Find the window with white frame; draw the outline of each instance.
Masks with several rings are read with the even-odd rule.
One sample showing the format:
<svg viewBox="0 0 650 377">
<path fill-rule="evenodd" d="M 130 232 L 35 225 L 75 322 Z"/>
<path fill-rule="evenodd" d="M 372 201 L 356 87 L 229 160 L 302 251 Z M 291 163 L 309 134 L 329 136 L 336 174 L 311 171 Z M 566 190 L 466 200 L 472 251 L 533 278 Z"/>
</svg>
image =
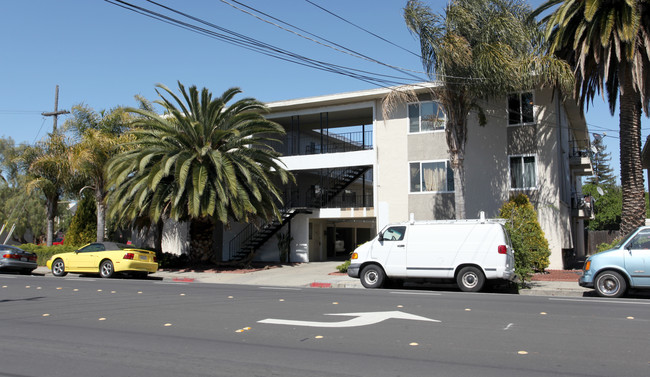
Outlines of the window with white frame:
<svg viewBox="0 0 650 377">
<path fill-rule="evenodd" d="M 510 183 L 511 189 L 532 189 L 536 188 L 536 160 L 535 156 L 529 155 L 525 155 L 523 156 L 510 156 Z"/>
<path fill-rule="evenodd" d="M 522 93 L 513 93 L 508 96 L 508 124 L 511 125 L 527 124 L 534 123 L 534 114 L 533 110 L 534 106 L 533 92 L 524 92 Z"/>
<path fill-rule="evenodd" d="M 409 125 L 409 132 L 412 133 L 427 132 L 444 130 L 445 126 L 446 118 L 445 114 L 441 106 L 435 102 L 429 101 L 431 102 L 423 102 L 410 104 L 408 105 Z"/>
<path fill-rule="evenodd" d="M 409 164 L 410 184 L 410 193 L 427 192 L 454 192 L 454 184 L 453 171 L 448 161 L 432 161 L 430 162 L 412 162 Z"/>
</svg>

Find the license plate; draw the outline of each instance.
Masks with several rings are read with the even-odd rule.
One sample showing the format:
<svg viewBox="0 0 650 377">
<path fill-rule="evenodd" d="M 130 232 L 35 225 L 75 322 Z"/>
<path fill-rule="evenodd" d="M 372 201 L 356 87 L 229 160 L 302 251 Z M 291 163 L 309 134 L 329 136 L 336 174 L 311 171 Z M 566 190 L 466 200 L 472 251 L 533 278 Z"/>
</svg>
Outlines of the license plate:
<svg viewBox="0 0 650 377">
<path fill-rule="evenodd" d="M 26 257 L 22 257 L 21 256 L 20 261 L 22 261 L 26 262 L 28 259 Z"/>
<path fill-rule="evenodd" d="M 148 257 L 144 255 L 140 255 L 140 260 L 148 260 Z"/>
</svg>

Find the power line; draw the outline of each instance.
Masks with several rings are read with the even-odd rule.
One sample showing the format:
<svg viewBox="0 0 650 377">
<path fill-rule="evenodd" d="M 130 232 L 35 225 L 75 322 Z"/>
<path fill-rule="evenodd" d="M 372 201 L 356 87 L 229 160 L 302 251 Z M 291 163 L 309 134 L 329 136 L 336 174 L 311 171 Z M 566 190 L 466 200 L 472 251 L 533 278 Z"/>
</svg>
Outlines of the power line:
<svg viewBox="0 0 650 377">
<path fill-rule="evenodd" d="M 151 0 L 146 1 L 168 11 L 181 16 L 205 26 L 203 27 L 121 0 L 104 0 L 111 4 L 116 5 L 128 10 L 180 28 L 231 44 L 278 59 L 336 74 L 342 75 L 357 79 L 377 86 L 386 88 L 390 86 L 415 85 L 410 78 L 384 74 L 351 68 L 306 57 L 219 26 L 197 17 L 185 13 Z M 340 45 L 320 37 L 258 10 L 247 6 L 236 0 L 231 0 L 234 2 L 277 21 L 313 36 L 338 46 Z M 308 0 L 304 0 L 346 22 L 350 22 Z M 604 131 L 615 132 L 619 131 L 591 124 L 589 125 Z M 467 78 L 446 76 L 452 78 L 470 80 L 484 80 L 484 78 Z M 223 0 L 221 1 L 237 9 L 242 10 Z M 306 38 L 298 33 L 284 28 L 283 29 Z M 341 46 L 341 47 L 355 54 L 359 53 Z M 256 16 L 251 14 L 264 22 L 271 23 Z M 380 64 L 391 67 L 390 65 L 376 61 Z M 444 83 L 452 86 L 456 83 Z M 381 38 L 373 33 L 371 35 Z M 209 28 L 215 29 L 219 31 L 210 30 Z"/>
<path fill-rule="evenodd" d="M 204 25 L 205 27 L 193 24 L 153 10 L 138 6 L 123 0 L 104 0 L 109 3 L 148 17 L 200 34 L 264 54 L 268 56 L 313 68 L 350 77 L 381 87 L 400 85 L 414 80 L 403 77 L 375 73 L 334 64 L 310 58 L 255 39 L 219 26 L 204 20 L 150 0 L 146 1 L 167 11 L 181 16 L 191 21 Z"/>
<path fill-rule="evenodd" d="M 386 39 L 358 25 L 346 19 L 323 7 L 309 0 L 304 0 L 308 3 L 316 7 L 337 18 L 365 32 L 383 41 L 403 50 L 421 59 L 423 58 L 420 55 L 409 50 Z"/>
<path fill-rule="evenodd" d="M 321 45 L 343 53 L 394 69 L 400 72 L 405 73 L 415 79 L 421 81 L 425 80 L 421 77 L 416 76 L 410 73 L 424 73 L 426 72 L 416 71 L 388 64 L 380 61 L 354 50 L 350 49 L 330 40 L 312 33 L 308 31 L 286 22 L 279 19 L 257 9 L 244 4 L 236 0 L 230 0 L 233 2 L 253 11 L 263 15 L 288 26 L 314 37 L 329 43 L 327 44 L 321 42 L 313 39 L 269 21 L 236 6 L 225 0 L 220 1 L 238 10 L 254 17 L 263 22 L 270 24 L 300 37 Z"/>
</svg>

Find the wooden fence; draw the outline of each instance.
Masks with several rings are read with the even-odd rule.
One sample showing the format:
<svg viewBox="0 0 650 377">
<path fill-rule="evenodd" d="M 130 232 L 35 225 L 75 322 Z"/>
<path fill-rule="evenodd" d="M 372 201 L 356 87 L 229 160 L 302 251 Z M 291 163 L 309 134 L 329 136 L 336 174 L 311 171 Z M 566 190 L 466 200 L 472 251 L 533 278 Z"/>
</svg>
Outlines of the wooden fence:
<svg viewBox="0 0 650 377">
<path fill-rule="evenodd" d="M 586 249 L 585 251 L 587 255 L 592 255 L 596 253 L 598 245 L 605 243 L 611 243 L 615 239 L 621 235 L 620 231 L 616 230 L 609 231 L 586 231 Z"/>
</svg>

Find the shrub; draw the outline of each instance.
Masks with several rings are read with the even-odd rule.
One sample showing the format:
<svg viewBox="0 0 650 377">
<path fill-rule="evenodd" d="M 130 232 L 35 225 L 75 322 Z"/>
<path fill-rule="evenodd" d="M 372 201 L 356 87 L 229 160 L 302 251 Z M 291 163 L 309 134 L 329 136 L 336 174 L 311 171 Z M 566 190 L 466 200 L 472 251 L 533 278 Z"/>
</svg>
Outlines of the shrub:
<svg viewBox="0 0 650 377">
<path fill-rule="evenodd" d="M 515 254 L 515 271 L 521 278 L 523 283 L 528 281 L 533 273 L 537 271 L 543 271 L 549 264 L 550 249 L 542 229 L 537 219 L 537 214 L 533 206 L 526 195 L 522 194 L 518 194 L 505 203 L 500 210 L 499 218 L 500 217 L 508 220 L 505 226 L 510 235 Z"/>
<path fill-rule="evenodd" d="M 92 195 L 88 193 L 84 193 L 66 234 L 64 242 L 65 245 L 76 245 L 78 246 L 97 241 L 97 221 L 95 200 Z"/>
<path fill-rule="evenodd" d="M 157 257 L 160 268 L 183 268 L 189 266 L 189 259 L 186 254 L 176 255 L 171 253 L 165 252 L 157 252 Z"/>
<path fill-rule="evenodd" d="M 621 241 L 621 239 L 623 238 L 619 237 L 615 239 L 610 243 L 602 243 L 597 246 L 597 250 L 596 253 L 599 253 L 613 248 L 617 243 Z"/>
<path fill-rule="evenodd" d="M 57 245 L 48 247 L 44 245 L 37 245 L 29 243 L 30 244 L 23 244 L 19 246 L 23 250 L 36 253 L 38 256 L 37 262 L 39 266 L 45 266 L 47 261 L 52 255 L 60 253 L 72 252 L 76 250 L 77 248 L 73 246 L 65 245 Z"/>
<path fill-rule="evenodd" d="M 336 266 L 337 270 L 342 273 L 346 273 L 351 263 L 351 260 L 346 260 L 343 264 Z"/>
</svg>

